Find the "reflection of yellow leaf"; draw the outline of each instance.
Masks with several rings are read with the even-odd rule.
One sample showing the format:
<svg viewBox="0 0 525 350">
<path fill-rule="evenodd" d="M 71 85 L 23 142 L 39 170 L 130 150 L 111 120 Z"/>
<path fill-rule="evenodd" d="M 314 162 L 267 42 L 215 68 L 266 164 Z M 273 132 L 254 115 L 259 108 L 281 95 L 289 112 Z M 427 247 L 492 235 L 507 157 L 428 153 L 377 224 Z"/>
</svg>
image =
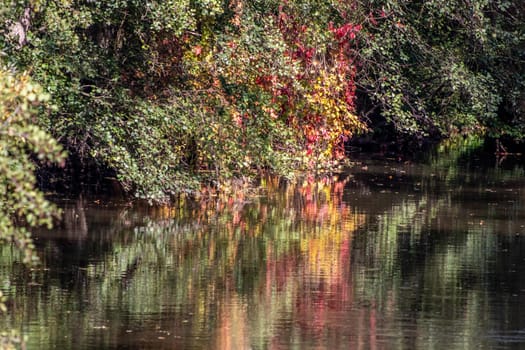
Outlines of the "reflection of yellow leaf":
<svg viewBox="0 0 525 350">
<path fill-rule="evenodd" d="M 364 223 L 365 218 L 364 214 L 355 214 L 352 209 L 340 201 L 345 181 L 325 179 L 317 182 L 304 182 L 300 189 L 306 201 L 300 217 L 304 220 L 317 224 L 315 232 L 302 234 L 300 242 L 301 254 L 306 257 L 309 274 L 315 276 L 324 276 L 329 279 L 336 280 L 341 276 L 342 268 L 342 252 L 348 251 L 353 232 Z"/>
<path fill-rule="evenodd" d="M 248 321 L 244 304 L 238 297 L 236 293 L 234 293 L 228 303 L 221 305 L 219 313 L 219 327 L 216 340 L 216 349 L 246 349 L 251 348 L 250 344 L 248 343 L 249 337 L 247 337 L 248 331 L 246 328 Z"/>
<path fill-rule="evenodd" d="M 341 212 L 336 208 L 328 206 L 326 209 L 329 213 L 328 217 L 324 219 L 318 231 L 314 234 L 303 237 L 300 245 L 302 254 L 306 257 L 310 275 L 317 276 L 324 276 L 330 280 L 337 280 L 341 275 L 343 269 L 341 255 L 342 251 L 349 249 L 348 245 L 351 239 L 353 232 L 363 223 L 365 218 L 363 214 L 352 214 L 348 208 Z"/>
</svg>

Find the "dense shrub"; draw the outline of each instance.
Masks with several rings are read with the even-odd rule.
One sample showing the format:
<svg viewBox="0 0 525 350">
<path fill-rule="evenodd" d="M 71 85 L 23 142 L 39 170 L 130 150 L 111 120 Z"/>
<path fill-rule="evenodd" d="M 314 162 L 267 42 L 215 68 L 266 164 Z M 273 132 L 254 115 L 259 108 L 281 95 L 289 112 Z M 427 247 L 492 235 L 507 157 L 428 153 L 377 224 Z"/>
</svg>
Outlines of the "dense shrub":
<svg viewBox="0 0 525 350">
<path fill-rule="evenodd" d="M 377 117 L 398 133 L 420 137 L 483 132 L 496 137 L 504 135 L 520 141 L 523 136 L 523 111 L 524 7 L 519 1 L 491 0 L 466 3 L 459 1 L 397 1 L 387 0 L 347 1 L 308 0 L 290 1 L 197 0 L 27 1 L 3 0 L 0 18 L 3 35 L 0 39 L 0 49 L 9 65 L 28 73 L 52 98 L 54 109 L 41 108 L 35 123 L 54 136 L 77 161 L 75 167 L 95 166 L 113 171 L 122 185 L 137 196 L 162 201 L 176 193 L 197 191 L 203 181 L 219 187 L 236 178 L 249 179 L 262 170 L 291 177 L 299 170 L 322 170 L 344 156 L 344 142 L 358 133 L 382 131 Z"/>
</svg>

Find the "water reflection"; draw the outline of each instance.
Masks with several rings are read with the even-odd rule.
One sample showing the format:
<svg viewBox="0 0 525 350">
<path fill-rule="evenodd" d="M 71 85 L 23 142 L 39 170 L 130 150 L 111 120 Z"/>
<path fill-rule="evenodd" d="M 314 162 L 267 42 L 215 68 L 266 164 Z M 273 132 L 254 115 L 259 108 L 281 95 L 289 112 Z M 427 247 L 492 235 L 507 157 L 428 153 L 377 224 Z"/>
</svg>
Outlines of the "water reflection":
<svg viewBox="0 0 525 350">
<path fill-rule="evenodd" d="M 369 162 L 356 166 L 348 177 L 287 187 L 272 180 L 266 182 L 267 194 L 248 200 L 240 195 L 234 198 L 204 201 L 154 209 L 103 203 L 84 198 L 63 205 L 65 213 L 62 225 L 54 231 L 38 233 L 37 245 L 43 263 L 29 272 L 9 246 L 0 246 L 0 284 L 10 299 L 10 317 L 2 320 L 0 326 L 20 328 L 28 337 L 28 349 L 45 348 L 260 349 L 306 348 L 311 349 L 405 349 L 517 348 L 525 344 L 525 322 L 519 310 L 525 298 L 524 230 L 525 211 L 521 200 L 525 182 L 521 168 L 506 170 L 454 169 L 444 165 L 423 166 Z"/>
</svg>

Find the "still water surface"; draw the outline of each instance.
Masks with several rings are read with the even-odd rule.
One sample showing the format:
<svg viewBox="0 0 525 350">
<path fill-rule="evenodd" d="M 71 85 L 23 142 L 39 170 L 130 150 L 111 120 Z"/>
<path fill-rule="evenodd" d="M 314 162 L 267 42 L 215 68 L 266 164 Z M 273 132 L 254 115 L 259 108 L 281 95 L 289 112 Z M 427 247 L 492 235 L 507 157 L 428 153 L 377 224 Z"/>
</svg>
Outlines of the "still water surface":
<svg viewBox="0 0 525 350">
<path fill-rule="evenodd" d="M 422 165 L 368 161 L 354 166 L 349 174 L 330 184 L 309 184 L 293 187 L 267 182 L 267 192 L 248 201 L 240 196 L 229 200 L 186 203 L 175 208 L 144 208 L 83 198 L 63 202 L 64 220 L 60 227 L 52 231 L 38 233 L 36 242 L 42 265 L 29 271 L 10 247 L 0 246 L 0 286 L 9 298 L 10 316 L 2 320 L 0 326 L 18 328 L 28 336 L 27 349 L 499 349 L 525 348 L 525 175 L 522 167 L 479 167 L 469 164 L 457 167 L 444 162 Z"/>
</svg>

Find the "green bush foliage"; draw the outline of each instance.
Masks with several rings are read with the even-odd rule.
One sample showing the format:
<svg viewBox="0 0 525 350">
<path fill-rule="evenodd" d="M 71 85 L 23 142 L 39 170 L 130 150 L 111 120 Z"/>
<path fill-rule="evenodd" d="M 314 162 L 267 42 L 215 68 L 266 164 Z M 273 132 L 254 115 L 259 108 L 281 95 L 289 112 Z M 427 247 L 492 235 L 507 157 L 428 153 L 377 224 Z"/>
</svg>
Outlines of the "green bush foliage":
<svg viewBox="0 0 525 350">
<path fill-rule="evenodd" d="M 358 133 L 383 129 L 374 116 L 382 116 L 398 133 L 421 137 L 484 132 L 495 137 L 506 135 L 516 140 L 523 139 L 524 81 L 524 9 L 521 2 L 501 0 L 466 2 L 369 0 L 363 1 L 300 0 L 296 1 L 258 0 L 180 0 L 42 1 L 2 0 L 0 48 L 9 65 L 28 73 L 52 98 L 54 110 L 41 108 L 34 124 L 53 135 L 83 167 L 94 166 L 113 171 L 124 188 L 139 197 L 162 202 L 177 193 L 198 191 L 203 182 L 224 188 L 233 179 L 249 179 L 262 170 L 291 177 L 299 170 L 316 170 L 344 156 L 344 142 Z"/>
<path fill-rule="evenodd" d="M 31 262 L 33 258 L 32 253 L 33 244 L 26 227 L 51 226 L 56 211 L 54 206 L 44 198 L 43 193 L 36 188 L 36 179 L 34 173 L 36 162 L 61 162 L 64 157 L 61 146 L 46 132 L 35 124 L 35 110 L 37 105 L 44 103 L 49 99 L 49 95 L 43 92 L 40 86 L 32 82 L 27 74 L 16 74 L 0 66 L 0 241 L 14 242 L 21 251 L 25 252 L 25 262 Z"/>
<path fill-rule="evenodd" d="M 386 0 L 360 2 L 361 16 L 366 23 L 367 33 L 359 53 L 364 66 L 358 72 L 360 85 L 367 97 L 373 101 L 368 110 L 377 110 L 393 124 L 399 132 L 424 136 L 434 133 L 438 135 L 488 133 L 495 137 L 510 135 L 517 141 L 523 138 L 523 122 L 519 120 L 524 110 L 518 105 L 523 104 L 524 70 L 525 9 L 521 1 L 489 0 L 471 2 L 455 1 L 414 1 L 402 2 Z"/>
</svg>

